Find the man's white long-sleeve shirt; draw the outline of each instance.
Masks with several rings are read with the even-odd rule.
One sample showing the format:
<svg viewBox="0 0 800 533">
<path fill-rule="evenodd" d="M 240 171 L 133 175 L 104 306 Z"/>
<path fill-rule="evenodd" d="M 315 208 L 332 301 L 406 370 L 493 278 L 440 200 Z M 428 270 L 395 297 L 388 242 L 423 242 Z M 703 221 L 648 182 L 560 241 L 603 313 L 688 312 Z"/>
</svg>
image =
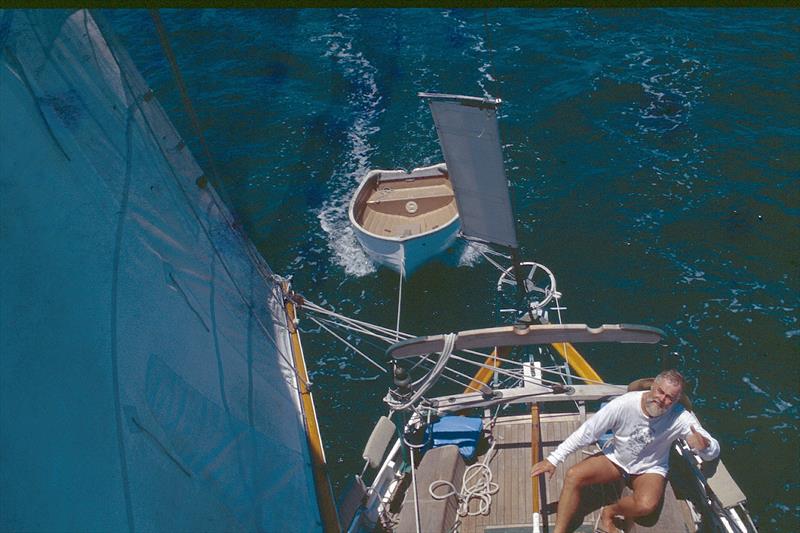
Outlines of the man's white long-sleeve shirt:
<svg viewBox="0 0 800 533">
<path fill-rule="evenodd" d="M 665 413 L 657 417 L 650 417 L 642 410 L 642 397 L 647 391 L 637 391 L 627 393 L 612 400 L 588 420 L 550 454 L 546 460 L 557 466 L 571 453 L 596 441 L 609 430 L 615 435 L 603 451 L 606 457 L 629 474 L 656 473 L 666 477 L 668 470 L 669 450 L 675 439 L 688 437 L 692 432 L 692 426 L 708 441 L 709 445 L 697 454 L 704 460 L 711 460 L 717 457 L 720 451 L 719 443 L 701 426 L 694 414 L 684 409 L 682 405 L 677 404 Z"/>
</svg>

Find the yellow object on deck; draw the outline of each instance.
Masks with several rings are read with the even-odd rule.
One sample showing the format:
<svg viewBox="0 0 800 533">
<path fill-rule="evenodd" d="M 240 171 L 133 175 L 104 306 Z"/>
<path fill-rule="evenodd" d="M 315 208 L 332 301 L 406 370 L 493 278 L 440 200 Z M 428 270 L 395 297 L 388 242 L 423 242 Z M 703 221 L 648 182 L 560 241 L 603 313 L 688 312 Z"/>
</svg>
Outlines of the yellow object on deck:
<svg viewBox="0 0 800 533">
<path fill-rule="evenodd" d="M 288 324 L 293 357 L 297 373 L 299 377 L 298 384 L 300 390 L 303 412 L 312 459 L 316 493 L 325 532 L 338 533 L 342 530 L 339 522 L 330 481 L 327 472 L 327 466 L 312 395 L 307 386 L 308 379 L 302 347 L 297 329 L 293 326 L 296 315 L 295 305 L 290 298 L 286 298 L 285 307 L 288 317 Z M 284 293 L 289 289 L 284 285 Z"/>
<path fill-rule="evenodd" d="M 551 345 L 567 362 L 579 377 L 599 383 L 603 383 L 602 379 L 599 375 L 575 348 L 571 343 L 557 343 Z M 485 366 L 480 368 L 476 373 L 471 382 L 466 388 L 464 392 L 467 393 L 480 391 L 482 385 L 488 384 L 494 373 L 493 368 L 500 368 L 501 362 L 497 357 L 504 357 L 510 353 L 510 347 L 495 347 L 491 355 L 484 362 Z"/>
<path fill-rule="evenodd" d="M 602 379 L 599 375 L 575 348 L 571 343 L 556 343 L 551 345 L 567 362 L 579 377 L 596 382 L 603 383 Z"/>
<path fill-rule="evenodd" d="M 497 368 L 501 366 L 501 362 L 497 357 L 509 355 L 510 347 L 494 347 L 492 354 L 483 362 L 486 366 L 482 367 L 478 370 L 470 383 L 465 389 L 465 393 L 478 392 L 481 390 L 481 386 L 487 384 L 494 374 L 494 368 Z M 493 368 L 487 368 L 487 366 L 493 367 Z"/>
</svg>

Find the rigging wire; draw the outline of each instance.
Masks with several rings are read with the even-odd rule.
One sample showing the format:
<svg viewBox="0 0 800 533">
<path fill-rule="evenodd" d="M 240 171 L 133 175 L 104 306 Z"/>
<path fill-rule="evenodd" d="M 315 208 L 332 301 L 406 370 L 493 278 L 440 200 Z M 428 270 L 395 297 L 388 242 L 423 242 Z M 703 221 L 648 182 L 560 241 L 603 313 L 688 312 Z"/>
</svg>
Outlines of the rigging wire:
<svg viewBox="0 0 800 533">
<path fill-rule="evenodd" d="M 339 340 L 351 349 L 364 358 L 384 373 L 388 373 L 388 370 L 375 361 L 360 350 L 348 341 L 337 334 L 314 317 L 310 317 L 310 321 L 311 320 L 319 325 L 334 337 Z"/>
<path fill-rule="evenodd" d="M 341 321 L 337 322 L 329 319 L 322 319 L 325 323 L 362 334 L 369 335 L 390 344 L 394 343 L 394 339 L 398 334 L 401 339 L 414 338 L 409 334 L 396 331 L 342 315 L 324 308 L 309 301 L 304 301 L 303 309 L 327 315 Z M 481 368 L 485 368 L 509 377 L 519 378 L 519 374 L 505 369 L 499 368 L 454 354 L 452 358 Z M 496 359 L 504 364 L 521 367 L 522 363 L 511 359 L 497 356 Z M 458 353 L 468 354 L 485 359 L 488 355 L 480 352 L 469 350 L 463 350 Z M 554 369 L 544 368 L 546 372 L 562 378 L 568 376 L 565 372 Z M 605 382 L 582 378 L 585 383 L 603 384 Z M 544 379 L 543 383 L 555 384 L 560 382 Z M 525 381 L 530 383 L 530 378 Z M 429 357 L 429 354 L 421 358 Z M 417 362 L 415 366 L 421 364 Z"/>
<path fill-rule="evenodd" d="M 390 344 L 394 342 L 391 337 L 396 335 L 395 331 L 387 328 L 348 317 L 327 309 L 307 300 L 304 300 L 303 308 L 309 310 L 330 316 L 349 324 L 355 324 L 365 329 L 361 330 L 343 325 L 340 327 L 362 332 L 380 339 Z M 485 358 L 489 357 L 489 354 L 470 350 L 461 350 L 461 352 Z M 401 339 L 407 339 L 414 338 L 414 335 L 402 332 L 399 332 Z M 382 336 L 374 332 L 366 331 L 370 329 L 386 334 Z"/>
<path fill-rule="evenodd" d="M 393 337 L 376 333 L 358 325 L 351 325 L 347 323 L 337 322 L 330 319 L 320 318 L 320 320 L 328 324 L 350 331 L 368 336 L 382 341 L 390 345 L 395 342 Z"/>
<path fill-rule="evenodd" d="M 378 332 L 393 336 L 399 334 L 394 330 L 342 315 L 333 311 L 324 308 L 308 300 L 304 300 L 303 307 L 305 309 L 328 315 L 347 322 L 365 327 L 370 328 Z M 399 332 L 400 337 L 403 339 L 413 338 L 415 336 L 403 332 Z"/>
<path fill-rule="evenodd" d="M 414 383 L 412 398 L 399 399 L 390 392 L 385 399 L 391 411 L 410 409 L 421 415 L 420 409 L 426 402 L 425 393 L 440 379 L 459 385 L 465 390 L 469 388 L 473 378 L 465 373 L 446 365 L 444 360 L 449 359 L 479 368 L 490 370 L 497 376 L 503 376 L 502 382 L 504 386 L 511 382 L 517 386 L 528 384 L 550 387 L 566 383 L 568 378 L 575 378 L 562 370 L 563 366 L 554 363 L 553 367 L 543 367 L 542 371 L 553 377 L 547 379 L 541 377 L 524 376 L 524 363 L 507 358 L 495 357 L 496 361 L 507 364 L 507 368 L 486 364 L 486 354 L 469 350 L 458 351 L 460 355 L 453 353 L 453 346 L 448 348 L 447 343 L 438 360 L 434 363 L 431 359 L 432 353 L 414 357 L 419 358 L 410 370 L 420 367 L 427 373 Z M 310 317 L 310 319 L 385 373 L 388 372 L 382 366 L 342 337 L 334 333 L 332 328 L 338 328 L 376 339 L 391 345 L 401 339 L 413 337 L 400 331 L 399 326 L 393 330 L 342 315 L 313 303 L 304 301 L 303 307 L 313 313 L 326 316 Z M 604 382 L 581 378 L 584 383 L 602 384 Z M 452 334 L 445 337 L 446 341 L 452 337 L 454 345 L 456 335 Z M 471 359 L 468 355 L 481 357 L 479 361 Z M 559 309 L 559 324 L 561 319 Z"/>
<path fill-rule="evenodd" d="M 322 317 L 315 317 L 321 322 L 333 328 L 336 327 L 349 331 L 355 331 L 356 333 L 363 334 L 360 338 L 362 342 L 380 352 L 384 352 L 384 344 L 379 344 L 379 340 L 383 340 L 384 343 L 389 342 L 381 338 L 381 339 L 374 338 L 374 336 L 368 332 L 363 331 L 363 329 L 359 327 L 351 327 L 345 324 L 339 323 L 333 320 Z"/>
<path fill-rule="evenodd" d="M 478 247 L 473 247 L 482 255 L 484 259 L 498 269 L 501 273 L 505 273 L 507 269 L 499 263 L 491 258 L 489 256 L 484 250 Z M 496 255 L 502 255 L 501 253 Z"/>
<path fill-rule="evenodd" d="M 426 354 L 423 356 L 417 356 L 419 357 L 419 361 L 412 366 L 409 370 L 409 372 L 414 370 L 419 366 L 428 361 L 430 357 L 433 354 Z"/>
<path fill-rule="evenodd" d="M 468 381 L 464 382 L 450 376 L 443 374 L 442 377 L 465 388 L 468 387 L 473 377 L 469 375 L 452 368 L 446 367 L 445 371 L 467 379 Z M 426 365 L 422 368 L 431 369 L 432 367 L 432 362 L 430 367 Z"/>
<path fill-rule="evenodd" d="M 482 368 L 493 369 L 498 373 L 517 378 L 519 374 L 509 370 L 503 369 L 498 369 L 493 366 L 456 355 L 452 355 L 453 359 Z M 379 336 L 367 331 L 364 331 L 359 328 L 353 328 L 346 325 L 325 319 L 321 319 L 317 320 L 312 317 L 308 317 L 321 325 L 320 321 L 328 324 L 346 329 L 358 331 L 375 336 L 380 339 L 384 340 L 389 343 L 393 342 L 390 338 L 383 336 Z M 413 370 L 428 360 L 431 354 L 427 354 L 423 356 L 416 356 L 421 358 L 410 370 Z M 497 360 L 508 364 L 521 366 L 520 362 L 505 358 L 497 357 Z M 475 353 L 482 358 L 486 358 L 486 354 Z M 327 327 L 325 330 L 330 331 Z"/>
</svg>

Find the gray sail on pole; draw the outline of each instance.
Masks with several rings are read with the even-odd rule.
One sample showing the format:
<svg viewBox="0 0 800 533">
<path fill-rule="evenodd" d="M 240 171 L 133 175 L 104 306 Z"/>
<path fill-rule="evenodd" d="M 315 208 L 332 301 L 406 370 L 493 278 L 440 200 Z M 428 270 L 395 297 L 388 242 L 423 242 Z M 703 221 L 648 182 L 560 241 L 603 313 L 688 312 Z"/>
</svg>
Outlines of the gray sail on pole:
<svg viewBox="0 0 800 533">
<path fill-rule="evenodd" d="M 465 237 L 514 248 L 518 247 L 514 221 L 504 168 L 496 116 L 496 109 L 501 101 L 497 99 L 481 98 L 444 94 L 420 93 L 419 96 L 427 100 L 431 109 L 444 157 L 453 186 L 462 226 L 462 233 Z"/>
</svg>

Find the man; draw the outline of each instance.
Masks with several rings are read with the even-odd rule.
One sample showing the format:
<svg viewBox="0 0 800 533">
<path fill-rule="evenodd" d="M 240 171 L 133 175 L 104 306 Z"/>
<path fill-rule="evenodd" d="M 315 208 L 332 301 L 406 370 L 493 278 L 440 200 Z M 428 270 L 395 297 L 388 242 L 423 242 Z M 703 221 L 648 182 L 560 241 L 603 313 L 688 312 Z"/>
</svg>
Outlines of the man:
<svg viewBox="0 0 800 533">
<path fill-rule="evenodd" d="M 613 520 L 616 515 L 629 519 L 649 515 L 657 509 L 665 490 L 670 446 L 675 439 L 684 438 L 692 449 L 704 460 L 711 460 L 719 456 L 719 443 L 702 428 L 695 416 L 678 403 L 684 387 L 684 377 L 676 370 L 667 370 L 657 375 L 649 391 L 629 392 L 612 400 L 579 428 L 545 459 L 534 465 L 531 471 L 532 478 L 546 472 L 552 476 L 557 466 L 571 453 L 596 441 L 609 430 L 614 433 L 614 437 L 600 454 L 580 462 L 567 472 L 558 505 L 557 519 L 554 533 L 566 533 L 568 525 L 580 505 L 580 490 L 583 486 L 608 483 L 624 478 L 631 481 L 632 494 L 602 509 L 599 532 L 617 532 Z"/>
</svg>

